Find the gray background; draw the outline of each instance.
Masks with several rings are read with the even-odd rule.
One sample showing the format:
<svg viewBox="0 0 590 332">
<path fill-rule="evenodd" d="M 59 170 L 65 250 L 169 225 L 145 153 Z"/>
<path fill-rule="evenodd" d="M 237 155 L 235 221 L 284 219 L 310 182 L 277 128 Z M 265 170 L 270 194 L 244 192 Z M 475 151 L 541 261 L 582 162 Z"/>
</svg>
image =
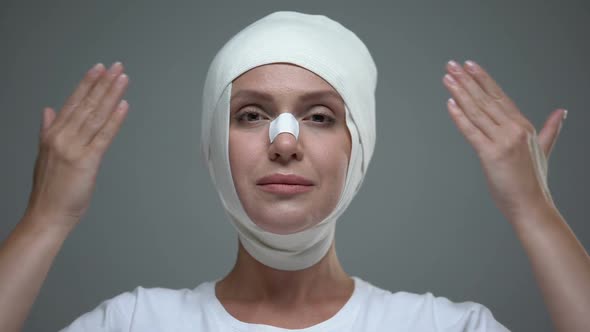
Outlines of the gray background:
<svg viewBox="0 0 590 332">
<path fill-rule="evenodd" d="M 237 247 L 236 234 L 225 216 L 199 152 L 201 91 L 208 65 L 219 48 L 244 26 L 276 10 L 293 10 L 332 17 L 359 35 L 372 53 L 379 70 L 377 101 L 378 131 L 376 149 L 365 184 L 337 226 L 337 251 L 346 271 L 391 291 L 430 292 L 458 302 L 469 300 L 485 304 L 500 322 L 515 331 L 550 331 L 552 326 L 527 258 L 513 230 L 492 202 L 478 159 L 449 116 L 444 103 L 449 96 L 441 81 L 446 61 L 474 59 L 488 69 L 539 131 L 550 111 L 563 106 L 570 112 L 550 160 L 549 184 L 557 206 L 586 249 L 590 244 L 587 204 L 590 162 L 588 155 L 588 119 L 590 6 L 584 1 L 533 1 L 476 3 L 472 1 L 390 2 L 349 6 L 340 1 L 256 2 L 214 3 L 182 2 L 150 4 L 144 1 L 69 1 L 3 1 L 0 7 L 0 29 L 2 74 L 0 82 L 0 158 L 0 239 L 5 239 L 24 212 L 30 190 L 42 108 L 49 105 L 58 110 L 86 70 L 96 62 L 122 61 L 132 82 L 125 97 L 132 105 L 127 120 L 103 160 L 90 210 L 62 247 L 25 325 L 27 331 L 55 331 L 106 299 L 140 285 L 145 287 L 194 288 L 201 282 L 224 276 L 234 264 Z"/>
</svg>

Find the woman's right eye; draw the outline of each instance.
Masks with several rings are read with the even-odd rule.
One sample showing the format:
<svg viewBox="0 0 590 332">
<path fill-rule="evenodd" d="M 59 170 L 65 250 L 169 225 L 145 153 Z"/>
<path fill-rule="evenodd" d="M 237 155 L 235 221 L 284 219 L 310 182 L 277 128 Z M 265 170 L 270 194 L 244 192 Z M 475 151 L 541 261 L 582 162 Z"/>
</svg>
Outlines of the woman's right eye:
<svg viewBox="0 0 590 332">
<path fill-rule="evenodd" d="M 255 122 L 266 119 L 266 116 L 261 113 L 257 111 L 251 110 L 246 110 L 248 111 L 244 111 L 239 114 L 238 113 L 237 120 L 240 122 L 247 122 L 252 123 L 250 122 Z"/>
<path fill-rule="evenodd" d="M 260 119 L 260 114 L 258 113 L 252 112 L 248 112 L 245 114 L 245 118 L 249 121 L 255 121 Z"/>
</svg>

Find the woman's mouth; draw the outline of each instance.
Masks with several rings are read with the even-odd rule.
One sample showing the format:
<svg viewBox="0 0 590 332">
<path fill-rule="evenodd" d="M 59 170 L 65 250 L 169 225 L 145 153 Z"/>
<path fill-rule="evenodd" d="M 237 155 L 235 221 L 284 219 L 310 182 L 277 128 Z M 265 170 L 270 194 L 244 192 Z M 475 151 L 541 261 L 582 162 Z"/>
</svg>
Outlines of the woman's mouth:
<svg viewBox="0 0 590 332">
<path fill-rule="evenodd" d="M 308 192 L 312 190 L 313 186 L 309 185 L 286 184 L 282 183 L 274 183 L 268 184 L 258 185 L 260 189 L 266 192 L 277 194 L 285 194 L 289 195 L 303 193 Z"/>
<path fill-rule="evenodd" d="M 263 191 L 275 194 L 290 195 L 308 192 L 312 190 L 314 185 L 312 181 L 300 176 L 292 174 L 282 174 L 277 173 L 263 177 L 257 181 L 258 187 Z"/>
</svg>

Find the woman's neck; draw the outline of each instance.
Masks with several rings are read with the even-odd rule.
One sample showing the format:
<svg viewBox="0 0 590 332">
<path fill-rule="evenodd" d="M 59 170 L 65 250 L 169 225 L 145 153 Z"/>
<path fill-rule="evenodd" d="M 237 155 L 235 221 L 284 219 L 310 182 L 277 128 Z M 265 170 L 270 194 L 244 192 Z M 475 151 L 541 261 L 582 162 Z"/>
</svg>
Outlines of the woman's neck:
<svg viewBox="0 0 590 332">
<path fill-rule="evenodd" d="M 315 299 L 322 300 L 349 297 L 354 289 L 354 281 L 343 269 L 337 257 L 335 249 L 335 242 L 333 242 L 328 252 L 318 263 L 304 270 L 292 271 L 284 271 L 271 268 L 254 259 L 244 248 L 240 242 L 238 246 L 238 255 L 236 263 L 228 275 L 218 282 L 216 286 L 216 294 L 219 298 L 230 299 L 234 301 L 257 302 L 262 302 L 293 305 L 311 302 Z"/>
</svg>

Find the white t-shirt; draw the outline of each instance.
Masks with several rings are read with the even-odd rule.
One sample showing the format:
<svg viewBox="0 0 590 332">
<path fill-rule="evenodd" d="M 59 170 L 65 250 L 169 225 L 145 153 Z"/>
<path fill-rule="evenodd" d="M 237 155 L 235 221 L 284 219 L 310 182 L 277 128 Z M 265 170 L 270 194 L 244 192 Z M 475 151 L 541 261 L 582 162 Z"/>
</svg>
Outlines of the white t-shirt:
<svg viewBox="0 0 590 332">
<path fill-rule="evenodd" d="M 91 311 L 80 316 L 59 332 L 105 331 L 130 332 L 163 331 L 187 332 L 204 331 L 223 331 L 246 332 L 253 331 L 276 332 L 312 332 L 413 331 L 510 331 L 495 319 L 490 310 L 482 305 L 471 301 L 455 303 L 444 297 L 434 297 L 432 293 L 417 294 L 400 291 L 394 293 L 377 287 L 354 275 L 355 286 L 352 296 L 336 314 L 327 320 L 304 329 L 287 329 L 261 324 L 255 324 L 239 321 L 227 312 L 215 295 L 215 281 L 204 282 L 193 289 L 144 288 L 138 285 L 132 292 L 126 292 L 104 301 Z"/>
</svg>

